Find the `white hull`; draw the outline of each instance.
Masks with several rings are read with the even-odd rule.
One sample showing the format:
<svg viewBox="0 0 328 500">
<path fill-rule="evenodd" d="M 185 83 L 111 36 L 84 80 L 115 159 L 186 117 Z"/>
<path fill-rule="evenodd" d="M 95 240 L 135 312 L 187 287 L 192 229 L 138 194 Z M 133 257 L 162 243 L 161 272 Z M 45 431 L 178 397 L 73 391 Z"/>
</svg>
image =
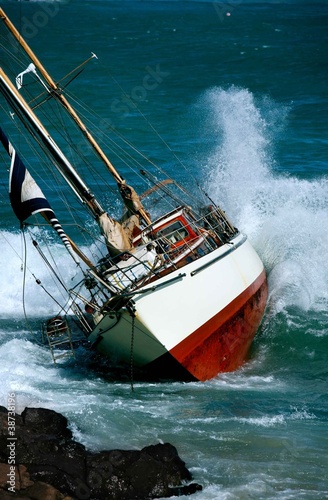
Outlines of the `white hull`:
<svg viewBox="0 0 328 500">
<path fill-rule="evenodd" d="M 133 340 L 132 336 L 132 318 L 127 310 L 123 308 L 116 313 L 104 315 L 88 339 L 96 345 L 99 351 L 115 360 L 130 361 L 132 349 L 133 363 L 140 367 L 146 366 L 167 353 L 178 351 L 176 359 L 187 356 L 205 342 L 214 332 L 211 320 L 215 319 L 215 329 L 229 319 L 229 307 L 249 291 L 244 300 L 249 300 L 266 281 L 262 262 L 244 235 L 239 234 L 232 242 L 225 245 L 158 280 L 152 285 L 145 286 L 142 291 L 147 293 L 138 293 L 133 297 L 136 311 Z M 249 334 L 253 338 L 258 325 L 257 323 L 254 333 L 248 332 L 244 340 L 248 345 Z M 210 369 L 218 373 L 222 369 L 214 367 Z M 200 378 L 196 373 L 191 373 L 193 377 Z M 238 312 L 234 308 L 230 314 Z M 265 303 L 265 299 L 261 299 L 261 304 Z M 244 304 L 237 304 L 238 309 Z M 261 317 L 264 311 L 262 306 Z M 198 363 L 196 358 L 193 363 Z"/>
<path fill-rule="evenodd" d="M 0 140 L 11 158 L 10 183 L 10 198 L 15 213 L 21 224 L 32 215 L 41 214 L 57 232 L 72 258 L 77 262 L 76 254 L 87 265 L 82 286 L 64 288 L 69 295 L 60 311 L 70 308 L 94 347 L 113 360 L 123 360 L 173 378 L 178 368 L 192 378 L 202 380 L 213 377 L 219 372 L 236 369 L 243 361 L 263 315 L 267 296 L 267 284 L 263 264 L 247 240 L 230 222 L 222 209 L 207 196 L 212 205 L 191 207 L 190 202 L 196 198 L 171 178 L 162 179 L 162 168 L 159 179 L 151 172 L 140 170 L 148 189 L 140 197 L 114 167 L 58 86 L 1 9 L 2 19 L 31 61 L 29 67 L 18 74 L 19 91 L 0 67 L 0 90 L 9 106 L 24 124 L 18 131 L 27 131 L 37 142 L 50 161 L 47 165 L 61 174 L 72 191 L 97 223 L 105 243 L 98 262 L 92 262 L 64 232 L 41 189 L 27 170 L 6 136 L 0 128 Z M 117 184 L 118 194 L 126 209 L 120 222 L 111 217 L 48 132 L 23 96 L 22 76 L 31 72 L 50 98 L 62 105 Z M 170 200 L 170 210 L 154 221 L 140 200 L 159 190 Z M 67 137 L 70 154 L 76 150 L 70 139 L 70 131 L 62 134 L 61 140 Z M 63 282 L 40 249 L 37 249 L 63 287 Z M 48 100 L 36 95 L 32 101 L 37 109 Z M 83 311 L 81 302 L 87 314 L 93 314 L 92 327 Z M 78 155 L 78 161 L 86 160 L 87 167 L 89 155 Z M 123 151 L 122 160 L 134 157 Z M 132 168 L 141 167 L 137 160 Z M 72 216 L 75 224 L 74 211 L 72 206 Z"/>
</svg>

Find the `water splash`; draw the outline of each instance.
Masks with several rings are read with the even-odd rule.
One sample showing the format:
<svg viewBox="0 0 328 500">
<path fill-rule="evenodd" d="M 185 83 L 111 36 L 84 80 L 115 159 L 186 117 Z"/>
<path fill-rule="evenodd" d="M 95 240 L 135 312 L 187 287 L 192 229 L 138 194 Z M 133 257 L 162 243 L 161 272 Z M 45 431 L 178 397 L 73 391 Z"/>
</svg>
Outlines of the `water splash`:
<svg viewBox="0 0 328 500">
<path fill-rule="evenodd" d="M 245 89 L 232 87 L 227 90 L 216 88 L 206 93 L 201 103 L 207 119 L 207 126 L 217 138 L 216 146 L 209 155 L 206 168 L 209 173 L 209 183 L 207 189 L 211 196 L 220 203 L 240 230 L 246 233 L 261 256 L 268 271 L 271 309 L 274 314 L 291 306 L 307 311 L 311 308 L 320 311 L 326 310 L 328 302 L 328 269 L 326 263 L 326 250 L 328 246 L 328 179 L 323 177 L 315 180 L 303 180 L 283 172 L 280 165 L 278 171 L 274 153 L 275 141 L 280 134 L 288 116 L 288 109 L 266 98 L 257 100 L 251 92 Z M 22 302 L 23 274 L 18 271 L 21 266 L 22 243 L 18 234 L 2 232 L 0 262 L 6 289 L 2 296 L 2 317 L 17 316 L 18 310 L 17 304 Z M 25 293 L 29 315 L 47 316 L 58 311 L 56 305 L 51 309 L 51 300 L 40 296 L 40 291 L 36 285 L 34 277 L 30 275 L 25 285 Z M 37 271 L 37 276 L 50 293 L 63 300 L 47 270 L 41 271 L 39 259 L 33 250 L 28 250 L 30 268 Z M 76 270 L 73 264 L 66 259 L 65 249 L 50 243 L 55 252 L 59 269 L 67 276 L 75 277 Z"/>
<path fill-rule="evenodd" d="M 277 171 L 273 151 L 276 138 L 280 134 L 289 110 L 265 98 L 258 102 L 249 90 L 232 87 L 227 90 L 216 88 L 208 92 L 202 101 L 209 110 L 211 126 L 217 135 L 218 144 L 208 159 L 209 181 L 208 189 L 212 197 L 222 205 L 234 222 L 242 231 L 246 232 L 263 259 L 269 274 L 270 293 L 271 301 L 277 310 L 294 305 L 303 309 L 326 307 L 328 300 L 328 269 L 326 263 L 326 251 L 328 244 L 328 179 L 304 180 Z"/>
<path fill-rule="evenodd" d="M 59 307 L 58 302 L 64 306 L 67 300 L 67 296 L 63 288 L 58 285 L 49 269 L 39 255 L 30 239 L 26 237 L 26 247 L 21 235 L 15 232 L 0 231 L 0 265 L 3 281 L 6 285 L 1 294 L 1 305 L 0 318 L 21 318 L 26 314 L 28 318 L 43 317 L 58 313 Z M 52 254 L 56 256 L 56 264 L 48 252 L 46 255 L 62 280 L 72 286 L 74 282 L 79 281 L 79 275 L 76 266 L 71 259 L 67 257 L 67 253 L 63 245 L 56 243 L 50 238 L 48 244 Z M 57 302 L 53 301 L 52 296 Z"/>
</svg>

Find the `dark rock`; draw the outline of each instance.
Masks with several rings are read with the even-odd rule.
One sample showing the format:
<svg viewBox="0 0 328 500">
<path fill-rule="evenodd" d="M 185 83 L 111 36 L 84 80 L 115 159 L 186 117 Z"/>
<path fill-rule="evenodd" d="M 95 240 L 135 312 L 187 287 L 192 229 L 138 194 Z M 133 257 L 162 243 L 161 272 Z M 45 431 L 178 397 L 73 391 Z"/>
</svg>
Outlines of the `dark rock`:
<svg viewBox="0 0 328 500">
<path fill-rule="evenodd" d="M 46 435 L 50 437 L 54 436 L 55 438 L 68 439 L 72 437 L 72 432 L 67 428 L 68 422 L 64 416 L 52 410 L 41 408 L 25 408 L 21 415 L 26 429 L 30 429 L 34 434 Z"/>
<path fill-rule="evenodd" d="M 48 484 L 40 482 L 36 482 L 30 486 L 23 490 L 22 490 L 17 493 L 13 493 L 4 490 L 0 490 L 0 500 L 10 500 L 14 498 L 16 500 L 25 500 L 29 499 L 34 500 L 73 500 L 72 497 L 66 496 L 52 486 Z"/>
<path fill-rule="evenodd" d="M 184 463 L 179 457 L 176 448 L 168 443 L 148 446 L 139 451 L 123 450 L 104 451 L 97 453 L 92 453 L 83 446 L 72 439 L 72 433 L 67 427 L 67 419 L 55 411 L 39 408 L 26 408 L 21 416 L 17 415 L 15 420 L 16 452 L 16 494 L 9 492 L 5 471 L 8 470 L 7 450 L 8 429 L 6 408 L 0 406 L 0 463 L 0 500 L 14 498 L 29 498 L 37 500 L 63 500 L 68 494 L 75 499 L 85 499 L 100 500 L 112 498 L 118 500 L 141 500 L 193 494 L 201 489 L 200 485 L 191 482 L 191 475 Z"/>
</svg>

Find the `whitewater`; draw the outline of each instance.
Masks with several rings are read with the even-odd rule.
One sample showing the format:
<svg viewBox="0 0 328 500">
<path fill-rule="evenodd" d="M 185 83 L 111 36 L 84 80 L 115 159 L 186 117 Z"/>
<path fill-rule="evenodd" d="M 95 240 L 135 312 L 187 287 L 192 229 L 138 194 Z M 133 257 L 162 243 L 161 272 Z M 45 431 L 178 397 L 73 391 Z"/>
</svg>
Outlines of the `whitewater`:
<svg viewBox="0 0 328 500">
<path fill-rule="evenodd" d="M 265 118 L 268 109 L 261 109 L 249 90 L 232 88 L 226 90 L 212 89 L 202 97 L 202 104 L 221 139 L 203 166 L 210 172 L 210 195 L 221 202 L 241 230 L 245 231 L 264 261 L 268 273 L 270 293 L 267 310 L 252 359 L 238 372 L 221 376 L 204 384 L 157 384 L 135 383 L 135 392 L 131 394 L 129 382 L 111 381 L 111 376 L 95 366 L 90 352 L 81 346 L 76 352 L 76 360 L 64 361 L 54 367 L 48 348 L 38 344 L 40 322 L 57 312 L 57 307 L 40 288 L 29 271 L 34 267 L 43 286 L 56 296 L 56 290 L 47 270 L 41 267 L 31 243 L 27 243 L 28 267 L 24 274 L 25 254 L 23 239 L 18 231 L 1 231 L 0 265 L 6 289 L 1 295 L 1 401 L 13 390 L 17 395 L 18 412 L 29 406 L 44 406 L 64 413 L 70 421 L 75 438 L 92 449 L 142 447 L 152 442 L 174 442 L 182 455 L 187 454 L 193 472 L 199 480 L 205 476 L 209 486 L 197 496 L 207 499 L 241 494 L 237 486 L 224 493 L 220 486 L 215 486 L 212 450 L 219 446 L 221 461 L 230 460 L 225 454 L 251 439 L 251 448 L 259 446 L 256 429 L 264 429 L 267 439 L 278 441 L 276 433 L 284 432 L 289 424 L 315 421 L 317 416 L 302 402 L 282 408 L 272 407 L 271 397 L 278 394 L 281 399 L 289 389 L 280 369 L 269 370 L 270 337 L 276 336 L 281 314 L 287 324 L 304 320 L 321 312 L 326 315 L 328 274 L 325 258 L 328 236 L 322 229 L 327 220 L 327 202 L 328 188 L 326 180 L 302 180 L 277 172 L 270 148 L 275 129 Z M 269 474 L 258 474 L 254 463 L 248 472 L 247 487 L 249 496 L 267 492 L 269 483 L 276 480 Z M 286 438 L 276 459 L 281 455 L 298 459 L 300 452 L 295 438 Z M 76 279 L 76 270 L 73 264 L 69 267 L 60 244 L 52 243 L 58 259 L 62 259 L 62 272 L 72 280 Z M 309 323 L 306 334 L 310 336 L 323 336 L 327 334 L 326 326 L 311 332 Z M 274 102 L 264 104 L 274 109 Z"/>
<path fill-rule="evenodd" d="M 75 438 L 91 449 L 137 449 L 158 442 L 171 442 L 204 490 L 193 496 L 201 500 L 270 499 L 317 499 L 328 498 L 327 466 L 328 446 L 327 430 L 328 276 L 327 259 L 328 237 L 328 198 L 326 137 L 326 36 L 327 7 L 273 2 L 259 5 L 235 1 L 228 20 L 219 18 L 211 2 L 117 2 L 96 0 L 84 3 L 62 2 L 57 14 L 33 41 L 41 58 L 61 76 L 64 72 L 58 59 L 58 29 L 63 47 L 69 49 L 67 72 L 94 49 L 102 62 L 87 74 L 86 99 L 94 98 L 94 87 L 105 90 L 110 81 L 103 69 L 110 66 L 128 93 L 141 83 L 148 65 L 159 65 L 169 76 L 138 105 L 183 162 L 191 167 L 209 196 L 220 204 L 232 221 L 247 236 L 265 263 L 269 284 L 269 300 L 263 322 L 253 344 L 249 361 L 239 370 L 204 383 L 151 383 L 136 381 L 132 393 L 129 378 L 117 379 L 109 367 L 84 346 L 75 349 L 76 359 L 65 359 L 54 365 L 48 348 L 40 344 L 40 323 L 59 311 L 42 287 L 62 302 L 62 297 L 27 236 L 25 242 L 9 206 L 5 175 L 1 185 L 0 265 L 1 273 L 0 348 L 0 404 L 5 404 L 9 391 L 17 393 L 17 412 L 28 406 L 48 407 L 66 415 Z M 146 143 L 144 129 L 135 127 L 135 113 L 125 117 L 110 116 L 110 104 L 115 97 L 113 84 L 97 104 L 137 146 Z M 74 263 L 68 265 L 62 245 L 45 230 L 45 237 L 60 263 L 62 275 L 73 284 L 80 279 Z M 146 142 L 152 156 L 162 159 L 168 173 L 176 174 L 177 162 L 161 154 L 153 139 Z M 20 2 L 23 15 L 32 20 L 40 2 Z M 12 2 L 4 2 L 3 7 L 15 21 L 19 13 Z M 74 15 L 74 30 L 69 20 Z"/>
</svg>

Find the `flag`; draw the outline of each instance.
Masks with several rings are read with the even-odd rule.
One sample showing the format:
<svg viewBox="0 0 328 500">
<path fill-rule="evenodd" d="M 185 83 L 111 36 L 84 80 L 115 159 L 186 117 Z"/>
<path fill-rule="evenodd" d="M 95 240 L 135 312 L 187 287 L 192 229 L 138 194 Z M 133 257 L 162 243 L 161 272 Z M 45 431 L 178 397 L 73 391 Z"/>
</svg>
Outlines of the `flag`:
<svg viewBox="0 0 328 500">
<path fill-rule="evenodd" d="M 69 252 L 77 263 L 79 263 L 74 253 L 69 239 L 63 229 L 45 196 L 40 188 L 30 174 L 3 131 L 0 126 L 0 140 L 11 158 L 11 162 L 9 178 L 9 194 L 12 207 L 17 218 L 22 222 L 26 220 L 29 216 L 39 213 L 41 213 L 56 231 Z"/>
<path fill-rule="evenodd" d="M 28 73 L 31 72 L 35 73 L 36 75 L 36 68 L 34 64 L 32 63 L 30 63 L 26 70 L 17 75 L 16 80 L 16 84 L 19 91 L 23 84 L 23 75 Z"/>
</svg>

